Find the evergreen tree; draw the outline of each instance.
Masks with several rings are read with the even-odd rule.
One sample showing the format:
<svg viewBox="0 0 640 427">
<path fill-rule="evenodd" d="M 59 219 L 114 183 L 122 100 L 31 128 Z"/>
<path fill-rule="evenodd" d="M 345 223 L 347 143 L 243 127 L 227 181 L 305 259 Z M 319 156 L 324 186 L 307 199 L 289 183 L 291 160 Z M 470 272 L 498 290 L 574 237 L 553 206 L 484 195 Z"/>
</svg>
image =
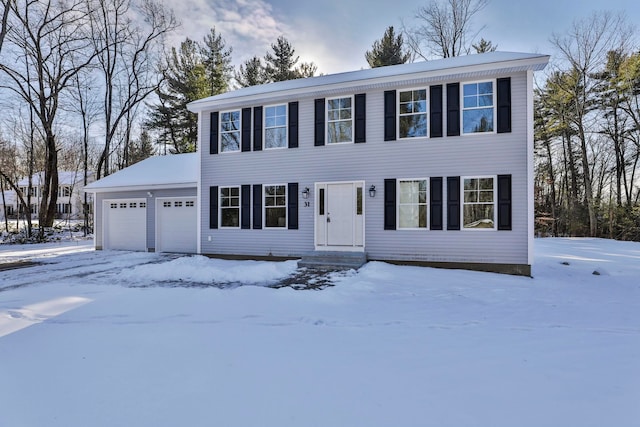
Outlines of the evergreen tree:
<svg viewBox="0 0 640 427">
<path fill-rule="evenodd" d="M 302 63 L 297 68 L 295 67 L 300 57 L 295 55 L 295 50 L 284 36 L 279 36 L 275 44 L 270 45 L 273 53 L 269 52 L 265 55 L 265 74 L 267 82 L 275 82 L 307 77 L 312 77 L 318 69 L 313 63 Z"/>
<path fill-rule="evenodd" d="M 226 48 L 226 43 L 220 34 L 217 34 L 215 28 L 211 28 L 210 32 L 204 39 L 204 43 L 201 48 L 201 53 L 205 70 L 206 77 L 210 85 L 209 96 L 220 94 L 228 91 L 233 69 L 231 62 L 231 58 L 232 48 Z"/>
<path fill-rule="evenodd" d="M 224 40 L 213 28 L 202 44 L 187 38 L 180 46 L 179 50 L 172 48 L 171 52 L 166 61 L 164 75 L 164 83 L 157 92 L 159 103 L 152 106 L 150 116 L 146 124 L 148 129 L 158 132 L 159 136 L 159 143 L 171 146 L 171 151 L 177 153 L 197 151 L 197 115 L 188 111 L 187 104 L 198 99 L 223 93 L 228 90 L 233 70 L 231 63 L 231 48 L 227 48 Z"/>
<path fill-rule="evenodd" d="M 260 58 L 256 56 L 246 61 L 241 65 L 239 66 L 239 70 L 235 72 L 235 80 L 240 87 L 247 87 L 262 84 L 267 82 L 265 69 Z"/>
<path fill-rule="evenodd" d="M 497 45 L 493 45 L 491 41 L 488 41 L 483 38 L 481 38 L 481 40 L 477 43 L 479 44 L 472 44 L 472 46 L 476 51 L 476 53 L 483 53 L 492 52 L 496 51 L 496 50 L 498 46 Z"/>
<path fill-rule="evenodd" d="M 152 156 L 154 153 L 154 145 L 150 135 L 145 129 L 140 135 L 139 139 L 134 141 L 129 147 L 129 155 L 130 165 L 134 164 L 147 158 Z"/>
<path fill-rule="evenodd" d="M 411 54 L 404 49 L 404 43 L 402 34 L 395 35 L 394 28 L 393 26 L 389 26 L 385 32 L 381 40 L 377 40 L 373 43 L 372 50 L 365 53 L 365 57 L 370 67 L 373 68 L 384 66 L 402 64 L 409 62 L 411 58 Z"/>
</svg>

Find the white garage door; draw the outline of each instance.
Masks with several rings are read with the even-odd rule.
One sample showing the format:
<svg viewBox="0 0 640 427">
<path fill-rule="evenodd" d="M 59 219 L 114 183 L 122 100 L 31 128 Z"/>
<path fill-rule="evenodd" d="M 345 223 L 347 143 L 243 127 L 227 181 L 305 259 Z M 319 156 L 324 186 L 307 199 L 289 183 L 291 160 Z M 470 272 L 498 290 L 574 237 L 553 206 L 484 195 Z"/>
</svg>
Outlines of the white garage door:
<svg viewBox="0 0 640 427">
<path fill-rule="evenodd" d="M 187 198 L 160 198 L 156 200 L 156 251 L 161 252 L 196 253 L 197 243 L 197 218 L 196 197 L 189 197 Z"/>
<path fill-rule="evenodd" d="M 104 200 L 104 248 L 108 249 L 131 250 L 142 251 L 146 250 L 146 203 L 145 199 L 124 199 L 120 200 Z"/>
</svg>

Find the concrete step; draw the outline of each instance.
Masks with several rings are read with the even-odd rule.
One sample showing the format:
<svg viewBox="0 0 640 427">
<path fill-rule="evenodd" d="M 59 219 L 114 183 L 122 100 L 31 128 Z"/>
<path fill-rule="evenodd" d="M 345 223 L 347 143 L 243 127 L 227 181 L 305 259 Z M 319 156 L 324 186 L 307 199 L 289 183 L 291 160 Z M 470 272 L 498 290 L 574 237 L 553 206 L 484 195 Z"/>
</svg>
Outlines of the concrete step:
<svg viewBox="0 0 640 427">
<path fill-rule="evenodd" d="M 367 262 L 367 255 L 363 252 L 351 252 L 329 251 L 313 251 L 304 255 L 298 263 L 298 267 L 315 268 L 333 268 L 358 269 Z"/>
</svg>

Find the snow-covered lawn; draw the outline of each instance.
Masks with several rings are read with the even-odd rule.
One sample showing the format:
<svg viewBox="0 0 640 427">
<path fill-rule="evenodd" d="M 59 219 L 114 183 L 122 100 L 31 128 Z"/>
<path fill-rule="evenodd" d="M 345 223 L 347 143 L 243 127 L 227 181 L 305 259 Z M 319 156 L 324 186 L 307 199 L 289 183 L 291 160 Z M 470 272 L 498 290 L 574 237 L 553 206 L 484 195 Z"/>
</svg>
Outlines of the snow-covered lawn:
<svg viewBox="0 0 640 427">
<path fill-rule="evenodd" d="M 334 275 L 333 285 L 317 291 L 266 287 L 294 273 L 295 263 L 236 262 L 145 253 L 93 251 L 89 242 L 23 246 L 0 246 L 0 263 L 30 260 L 43 264 L 0 272 L 0 427 L 78 426 L 241 426 L 369 426 L 640 426 L 640 244 L 592 239 L 537 239 L 534 278 L 370 263 L 358 271 Z"/>
</svg>

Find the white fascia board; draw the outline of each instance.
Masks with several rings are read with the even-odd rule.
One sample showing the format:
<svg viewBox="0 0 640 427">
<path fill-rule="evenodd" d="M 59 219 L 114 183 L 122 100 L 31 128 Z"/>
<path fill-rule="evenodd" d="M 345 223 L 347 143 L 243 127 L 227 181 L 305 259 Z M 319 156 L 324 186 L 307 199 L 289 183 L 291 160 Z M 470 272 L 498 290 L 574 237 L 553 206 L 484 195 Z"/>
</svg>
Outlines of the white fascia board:
<svg viewBox="0 0 640 427">
<path fill-rule="evenodd" d="M 174 189 L 197 188 L 197 182 L 189 182 L 187 183 L 159 184 L 140 185 L 126 186 L 110 187 L 90 188 L 86 188 L 82 191 L 89 193 L 97 193 L 120 192 L 145 191 L 149 191 L 170 189 Z"/>
</svg>

